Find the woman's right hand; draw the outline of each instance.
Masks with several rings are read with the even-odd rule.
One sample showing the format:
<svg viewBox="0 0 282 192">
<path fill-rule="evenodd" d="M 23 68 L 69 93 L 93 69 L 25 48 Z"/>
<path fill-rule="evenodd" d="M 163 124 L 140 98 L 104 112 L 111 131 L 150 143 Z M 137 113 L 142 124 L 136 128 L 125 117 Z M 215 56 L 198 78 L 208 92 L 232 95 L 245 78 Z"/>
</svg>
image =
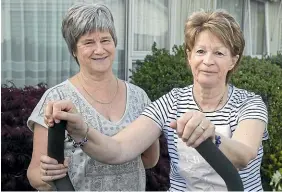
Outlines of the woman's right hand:
<svg viewBox="0 0 282 192">
<path fill-rule="evenodd" d="M 58 164 L 58 161 L 46 155 L 41 155 L 40 160 L 40 172 L 41 180 L 45 182 L 49 183 L 55 180 L 60 179 L 66 176 L 68 169 L 68 158 L 65 159 L 64 164 Z"/>
<path fill-rule="evenodd" d="M 75 141 L 80 140 L 84 137 L 87 129 L 87 126 L 82 117 L 77 111 L 76 107 L 74 105 L 71 101 L 67 100 L 61 100 L 59 101 L 53 101 L 48 103 L 45 109 L 45 115 L 44 120 L 47 126 L 49 127 L 53 127 L 54 123 L 58 123 L 62 120 L 63 120 L 67 121 L 66 128 L 68 132 Z"/>
</svg>

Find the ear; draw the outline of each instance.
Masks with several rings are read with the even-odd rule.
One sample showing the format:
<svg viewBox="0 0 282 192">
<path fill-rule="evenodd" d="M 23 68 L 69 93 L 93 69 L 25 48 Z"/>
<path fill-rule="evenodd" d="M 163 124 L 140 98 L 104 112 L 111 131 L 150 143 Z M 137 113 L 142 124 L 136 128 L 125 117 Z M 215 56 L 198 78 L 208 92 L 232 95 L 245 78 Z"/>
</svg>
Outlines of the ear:
<svg viewBox="0 0 282 192">
<path fill-rule="evenodd" d="M 72 53 L 75 58 L 76 56 L 76 54 L 74 52 Z"/>
<path fill-rule="evenodd" d="M 186 50 L 187 60 L 189 65 L 190 65 L 191 53 L 187 48 Z"/>
<path fill-rule="evenodd" d="M 233 56 L 232 59 L 232 63 L 229 67 L 229 70 L 231 70 L 235 67 L 237 62 L 239 58 L 239 55 L 235 55 L 237 56 Z"/>
</svg>

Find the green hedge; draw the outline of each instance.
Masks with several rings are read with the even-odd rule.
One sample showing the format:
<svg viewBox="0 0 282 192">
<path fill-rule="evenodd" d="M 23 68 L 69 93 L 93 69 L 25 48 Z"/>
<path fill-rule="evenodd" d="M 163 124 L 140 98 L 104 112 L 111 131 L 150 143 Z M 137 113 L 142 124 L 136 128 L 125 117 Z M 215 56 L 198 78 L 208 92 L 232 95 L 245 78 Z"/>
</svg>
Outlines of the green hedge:
<svg viewBox="0 0 282 192">
<path fill-rule="evenodd" d="M 282 69 L 281 60 L 277 59 L 280 55 L 277 56 L 269 57 L 266 59 L 262 59 L 252 58 L 248 56 L 243 57 L 241 64 L 237 70 L 232 76 L 231 81 L 236 87 L 252 91 L 262 96 L 268 108 L 269 118 L 268 130 L 270 135 L 270 139 L 263 143 L 265 153 L 262 168 L 262 175 L 264 190 L 273 190 L 269 184 L 272 176 L 275 171 L 280 169 L 282 175 L 282 142 L 281 138 L 282 134 Z M 174 46 L 172 55 L 166 49 L 157 49 L 155 43 L 152 47 L 152 55 L 147 55 L 144 61 L 137 61 L 137 67 L 131 78 L 133 83 L 143 88 L 151 99 L 154 100 L 168 92 L 175 87 L 183 87 L 192 83 L 192 73 L 187 67 L 183 47 L 181 46 Z"/>
</svg>

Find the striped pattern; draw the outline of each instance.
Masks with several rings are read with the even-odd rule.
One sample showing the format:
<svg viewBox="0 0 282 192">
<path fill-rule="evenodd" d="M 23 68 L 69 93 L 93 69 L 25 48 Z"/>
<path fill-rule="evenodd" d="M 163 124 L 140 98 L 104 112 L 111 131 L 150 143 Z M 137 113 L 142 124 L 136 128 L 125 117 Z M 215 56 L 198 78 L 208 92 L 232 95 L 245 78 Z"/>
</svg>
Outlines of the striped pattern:
<svg viewBox="0 0 282 192">
<path fill-rule="evenodd" d="M 142 114 L 150 118 L 156 122 L 165 134 L 168 142 L 168 150 L 171 160 L 170 164 L 171 168 L 170 177 L 170 190 L 175 191 L 173 190 L 182 191 L 187 190 L 185 180 L 179 173 L 178 163 L 179 159 L 176 144 L 178 137 L 174 130 L 169 127 L 169 123 L 179 117 L 189 109 L 200 110 L 194 100 L 192 93 L 192 85 L 184 88 L 176 88 L 171 91 L 154 102 L 149 105 Z M 259 119 L 267 123 L 268 121 L 268 115 L 266 107 L 260 96 L 254 94 L 254 93 L 239 89 L 229 84 L 229 98 L 225 105 L 222 109 L 212 112 L 205 113 L 206 117 L 210 119 L 215 126 L 228 126 L 231 130 L 231 134 L 235 131 L 239 122 L 246 119 Z M 257 157 L 249 163 L 247 167 L 239 172 L 244 185 L 245 191 L 262 191 L 260 172 L 260 167 L 263 154 L 263 148 L 260 146 Z M 268 139 L 268 133 L 266 128 L 262 139 L 264 140 Z"/>
</svg>

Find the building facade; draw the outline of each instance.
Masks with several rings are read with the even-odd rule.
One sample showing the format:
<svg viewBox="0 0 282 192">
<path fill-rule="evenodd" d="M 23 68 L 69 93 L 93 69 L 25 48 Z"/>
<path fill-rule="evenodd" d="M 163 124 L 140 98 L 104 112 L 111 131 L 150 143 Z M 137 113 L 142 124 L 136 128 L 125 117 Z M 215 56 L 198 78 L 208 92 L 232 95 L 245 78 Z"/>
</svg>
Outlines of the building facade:
<svg viewBox="0 0 282 192">
<path fill-rule="evenodd" d="M 136 60 L 141 60 L 150 52 L 153 42 L 157 42 L 157 47 L 170 50 L 175 45 L 181 45 L 184 41 L 184 25 L 187 18 L 193 12 L 202 9 L 207 10 L 224 9 L 231 13 L 237 20 L 240 24 L 245 36 L 246 42 L 246 48 L 244 54 L 258 57 L 275 54 L 282 51 L 282 4 L 281 0 L 84 0 L 85 2 L 101 3 L 106 4 L 111 10 L 114 17 L 118 40 L 116 52 L 116 56 L 113 69 L 119 78 L 127 80 L 130 76 L 130 69 L 132 69 Z M 2 24 L 1 41 L 1 76 L 2 84 L 10 80 L 18 87 L 22 87 L 26 85 L 35 85 L 41 82 L 47 83 L 49 87 L 61 82 L 70 77 L 78 71 L 78 66 L 69 53 L 61 34 L 61 24 L 62 18 L 68 8 L 75 2 L 82 2 L 83 0 L 44 0 L 40 1 L 36 0 L 1 0 L 1 20 Z"/>
</svg>

